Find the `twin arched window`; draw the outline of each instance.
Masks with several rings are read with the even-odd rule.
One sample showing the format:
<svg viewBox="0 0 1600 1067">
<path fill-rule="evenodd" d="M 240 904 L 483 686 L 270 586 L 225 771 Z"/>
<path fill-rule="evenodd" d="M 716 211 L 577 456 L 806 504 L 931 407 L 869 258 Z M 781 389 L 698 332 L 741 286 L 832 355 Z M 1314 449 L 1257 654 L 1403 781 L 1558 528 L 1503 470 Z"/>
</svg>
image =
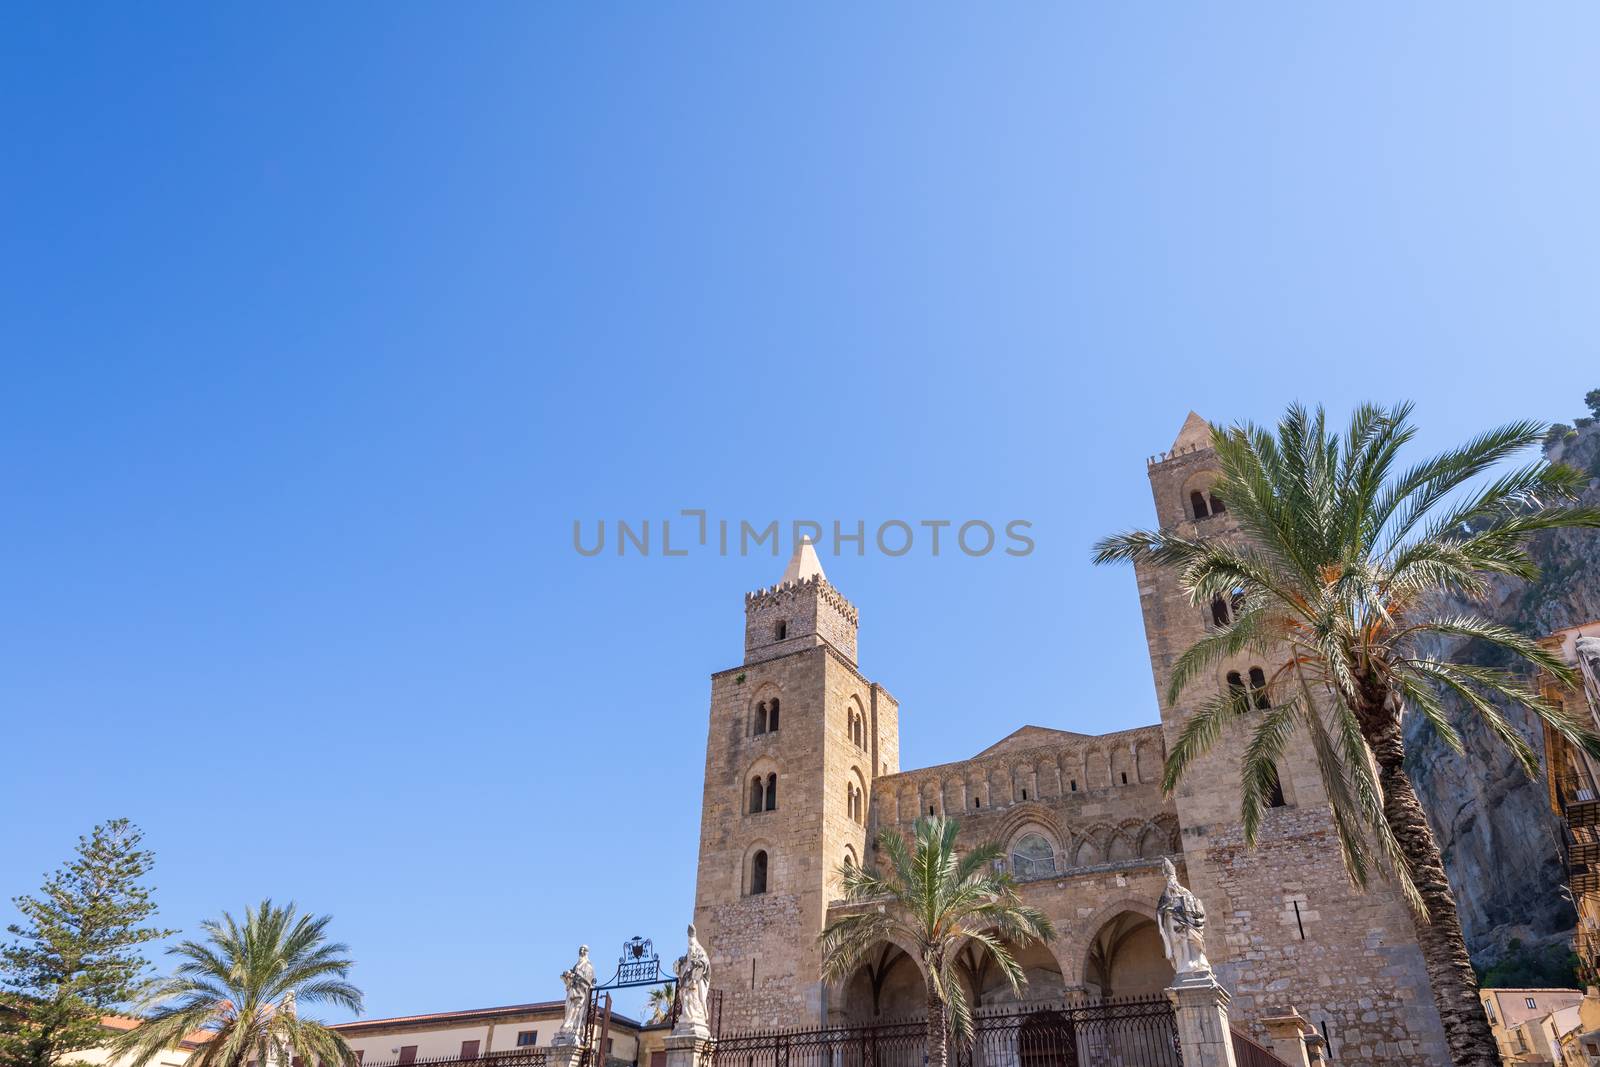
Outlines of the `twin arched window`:
<svg viewBox="0 0 1600 1067">
<path fill-rule="evenodd" d="M 1264 670 L 1257 665 L 1248 669 L 1248 692 L 1244 678 L 1239 671 L 1231 671 L 1227 673 L 1226 680 L 1229 692 L 1238 699 L 1247 701 L 1246 707 L 1253 703 L 1255 709 L 1264 710 L 1270 708 L 1271 704 Z"/>
<path fill-rule="evenodd" d="M 750 793 L 749 810 L 751 814 L 776 810 L 777 776 L 775 772 L 767 775 L 764 780 L 759 774 L 753 777 L 750 784 Z"/>
<path fill-rule="evenodd" d="M 1209 492 L 1197 489 L 1190 492 L 1189 499 L 1193 518 L 1197 520 L 1224 513 L 1226 508 L 1221 498 L 1213 491 Z"/>
<path fill-rule="evenodd" d="M 858 749 L 864 749 L 864 715 L 852 704 L 847 711 L 847 732 L 851 740 Z"/>
<path fill-rule="evenodd" d="M 766 894 L 768 887 L 768 872 L 769 860 L 767 851 L 763 849 L 755 851 L 751 860 L 749 880 L 749 895 L 757 895 Z"/>
<path fill-rule="evenodd" d="M 850 779 L 847 783 L 847 814 L 851 819 L 859 824 L 864 824 L 864 791 L 858 782 Z"/>
<path fill-rule="evenodd" d="M 759 735 L 771 732 L 776 732 L 779 728 L 780 702 L 778 698 L 774 697 L 768 700 L 758 703 L 755 713 L 753 733 Z"/>
</svg>

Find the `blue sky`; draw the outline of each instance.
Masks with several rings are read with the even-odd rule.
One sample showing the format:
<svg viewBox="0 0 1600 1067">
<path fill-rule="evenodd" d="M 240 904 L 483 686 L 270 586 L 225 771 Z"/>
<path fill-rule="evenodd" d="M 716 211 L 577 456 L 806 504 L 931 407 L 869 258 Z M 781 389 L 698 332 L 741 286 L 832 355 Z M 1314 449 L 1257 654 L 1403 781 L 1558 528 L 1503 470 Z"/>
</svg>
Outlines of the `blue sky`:
<svg viewBox="0 0 1600 1067">
<path fill-rule="evenodd" d="M 1214 419 L 1270 418 L 1289 401 L 1417 400 L 1424 445 L 1444 445 L 1509 417 L 1572 418 L 1597 369 L 1600 136 L 1592 7 L 1040 5 L 494 5 L 10 5 L 0 39 L 7 164 L 0 170 L 0 488 L 0 707 L 4 707 L 0 894 L 30 891 L 96 820 L 125 814 L 148 832 L 164 920 L 181 928 L 269 895 L 334 915 L 376 1016 L 551 998 L 579 940 L 605 965 L 636 931 L 675 950 L 692 902 L 709 675 L 740 658 L 743 592 L 778 578 L 781 558 L 577 556 L 572 522 L 659 519 L 691 507 L 736 520 L 1031 520 L 1031 556 L 823 556 L 831 578 L 861 609 L 861 666 L 901 699 L 904 766 L 964 758 L 1022 723 L 1103 732 L 1155 719 L 1132 574 L 1088 565 L 1095 536 L 1152 519 L 1144 458 L 1168 445 L 1191 407 Z"/>
</svg>

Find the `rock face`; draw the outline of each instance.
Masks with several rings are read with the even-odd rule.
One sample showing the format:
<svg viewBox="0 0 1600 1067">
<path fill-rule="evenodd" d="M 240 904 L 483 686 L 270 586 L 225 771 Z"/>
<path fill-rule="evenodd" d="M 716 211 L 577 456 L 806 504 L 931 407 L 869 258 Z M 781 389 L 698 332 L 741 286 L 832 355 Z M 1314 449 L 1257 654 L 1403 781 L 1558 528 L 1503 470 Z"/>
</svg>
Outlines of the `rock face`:
<svg viewBox="0 0 1600 1067">
<path fill-rule="evenodd" d="M 1475 962 L 1484 966 L 1499 961 L 1514 938 L 1529 946 L 1566 942 L 1571 936 L 1576 917 L 1566 896 L 1560 822 L 1550 809 L 1543 780 L 1528 780 L 1505 747 L 1495 740 L 1475 715 L 1457 717 L 1467 752 L 1459 757 L 1448 749 L 1421 716 L 1410 716 L 1407 723 L 1408 767 L 1430 815 L 1458 901 L 1467 943 Z M 1559 531 L 1539 537 L 1533 550 L 1543 573 L 1537 583 L 1503 582 L 1489 605 L 1445 605 L 1475 610 L 1533 636 L 1600 618 L 1600 557 L 1594 531 Z M 1591 473 L 1584 503 L 1600 506 L 1600 421 L 1546 446 L 1547 456 Z M 1452 656 L 1495 663 L 1493 651 L 1456 644 L 1436 650 Z M 1542 733 L 1537 721 L 1520 721 L 1521 728 L 1542 753 Z"/>
</svg>

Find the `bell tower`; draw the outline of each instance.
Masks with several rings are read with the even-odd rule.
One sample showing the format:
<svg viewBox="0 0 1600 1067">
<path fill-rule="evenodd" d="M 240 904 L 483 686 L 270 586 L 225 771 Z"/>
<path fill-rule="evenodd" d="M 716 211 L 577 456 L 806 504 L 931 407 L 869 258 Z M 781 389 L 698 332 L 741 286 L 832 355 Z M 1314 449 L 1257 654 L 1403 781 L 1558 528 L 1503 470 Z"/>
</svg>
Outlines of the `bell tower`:
<svg viewBox="0 0 1600 1067">
<path fill-rule="evenodd" d="M 1412 1065 L 1449 1062 L 1442 1027 L 1427 990 L 1428 980 L 1410 914 L 1393 883 L 1376 878 L 1365 893 L 1353 888 L 1343 868 L 1331 813 L 1310 740 L 1303 729 L 1295 732 L 1276 766 L 1279 782 L 1253 847 L 1244 841 L 1240 803 L 1240 759 L 1251 732 L 1277 699 L 1269 685 L 1275 659 L 1250 650 L 1217 666 L 1212 679 L 1198 680 L 1176 701 L 1167 700 L 1173 665 L 1184 651 L 1216 628 L 1230 623 L 1237 606 L 1228 598 L 1195 605 L 1173 572 L 1139 563 L 1137 581 L 1163 730 L 1170 751 L 1198 702 L 1219 691 L 1239 689 L 1248 699 L 1244 721 L 1229 726 L 1206 754 L 1193 762 L 1174 793 L 1189 887 L 1209 910 L 1206 947 L 1225 987 L 1252 990 L 1250 1009 L 1259 1017 L 1298 1011 L 1322 1031 L 1336 1051 L 1370 1049 L 1375 1060 Z M 1187 538 L 1239 543 L 1245 537 L 1217 486 L 1222 474 L 1208 423 L 1191 411 L 1170 450 L 1150 459 L 1148 473 L 1159 527 Z M 1349 993 L 1351 983 L 1365 983 L 1360 995 Z M 1334 977 L 1327 982 L 1307 981 L 1311 974 Z"/>
<path fill-rule="evenodd" d="M 710 955 L 713 987 L 723 992 L 723 1029 L 819 1024 L 826 1010 L 817 945 L 829 900 L 839 896 L 838 867 L 864 861 L 871 783 L 878 775 L 898 773 L 898 704 L 887 691 L 861 674 L 856 663 L 858 614 L 855 607 L 826 578 L 811 542 L 801 541 L 776 585 L 746 594 L 744 655 L 740 664 L 712 675 L 695 914 L 700 939 Z"/>
</svg>

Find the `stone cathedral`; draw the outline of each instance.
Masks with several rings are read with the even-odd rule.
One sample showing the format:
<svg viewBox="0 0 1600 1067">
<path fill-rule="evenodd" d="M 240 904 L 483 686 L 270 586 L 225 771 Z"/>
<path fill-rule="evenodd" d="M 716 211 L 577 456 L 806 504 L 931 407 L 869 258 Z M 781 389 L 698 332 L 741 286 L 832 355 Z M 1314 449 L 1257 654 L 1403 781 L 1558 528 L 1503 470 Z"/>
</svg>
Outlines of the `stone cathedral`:
<svg viewBox="0 0 1600 1067">
<path fill-rule="evenodd" d="M 846 983 L 822 984 L 817 936 L 840 909 L 838 867 L 875 861 L 873 842 L 887 829 L 908 834 L 919 814 L 959 816 L 962 841 L 1003 844 L 1024 901 L 1047 912 L 1059 930 L 1055 942 L 1017 950 L 1028 977 L 1025 1000 L 1158 994 L 1172 978 L 1154 921 L 1166 856 L 1208 908 L 1207 947 L 1222 983 L 1232 992 L 1234 1025 L 1260 1032 L 1263 1020 L 1296 1010 L 1325 1034 L 1335 1060 L 1423 1065 L 1449 1061 L 1408 909 L 1394 888 L 1378 882 L 1363 894 L 1348 883 L 1313 757 L 1307 747 L 1287 753 L 1278 769 L 1280 785 L 1255 847 L 1246 849 L 1239 817 L 1237 764 L 1243 735 L 1225 736 L 1169 799 L 1158 786 L 1167 744 L 1184 725 L 1186 708 L 1165 702 L 1169 665 L 1209 627 L 1227 621 L 1228 604 L 1194 606 L 1169 575 L 1141 569 L 1136 575 L 1161 721 L 1102 736 L 1025 724 L 967 760 L 915 770 L 900 767 L 900 704 L 857 663 L 858 610 L 826 577 L 810 545 L 803 545 L 777 585 L 745 595 L 744 658 L 712 678 L 695 914 L 729 1029 L 856 1023 L 920 1013 L 925 1003 L 919 963 L 900 946 L 886 943 Z M 1191 413 L 1170 450 L 1152 459 L 1148 471 L 1159 524 L 1210 538 L 1234 535 L 1226 504 L 1211 489 L 1217 475 L 1206 422 Z M 966 976 L 974 1005 L 999 1005 L 1014 998 L 1003 978 L 989 968 L 969 967 Z M 1218 687 L 1262 682 L 1262 667 L 1241 661 L 1218 672 Z"/>
</svg>

